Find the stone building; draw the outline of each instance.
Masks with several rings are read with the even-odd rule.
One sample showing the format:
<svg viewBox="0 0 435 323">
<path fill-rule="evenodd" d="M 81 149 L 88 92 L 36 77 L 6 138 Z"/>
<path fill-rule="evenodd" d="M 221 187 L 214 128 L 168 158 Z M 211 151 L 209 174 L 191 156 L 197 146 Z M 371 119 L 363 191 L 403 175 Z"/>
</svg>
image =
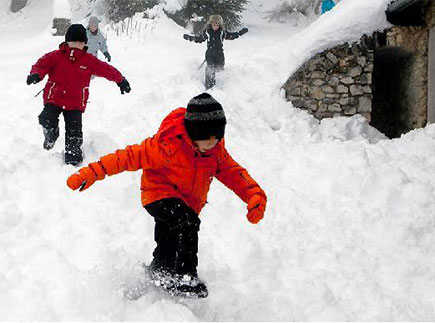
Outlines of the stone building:
<svg viewBox="0 0 435 323">
<path fill-rule="evenodd" d="M 387 18 L 394 26 L 381 33 L 376 33 L 371 37 L 363 37 L 359 43 L 341 45 L 318 54 L 302 66 L 284 85 L 287 99 L 296 107 L 305 109 L 319 119 L 337 116 L 350 116 L 356 114 L 363 114 L 371 124 L 391 138 L 396 137 L 413 129 L 425 126 L 429 122 L 435 122 L 435 0 L 397 0 L 390 5 L 386 12 Z"/>
</svg>

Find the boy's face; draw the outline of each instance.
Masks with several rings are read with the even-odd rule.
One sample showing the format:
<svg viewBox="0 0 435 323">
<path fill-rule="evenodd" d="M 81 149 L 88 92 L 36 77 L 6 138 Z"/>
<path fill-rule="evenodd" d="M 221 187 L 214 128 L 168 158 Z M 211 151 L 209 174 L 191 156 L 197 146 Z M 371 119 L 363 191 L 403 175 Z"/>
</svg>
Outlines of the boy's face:
<svg viewBox="0 0 435 323">
<path fill-rule="evenodd" d="M 193 141 L 193 142 L 197 148 L 201 153 L 203 153 L 215 147 L 219 141 L 215 136 L 211 136 L 209 139 L 205 140 L 199 140 Z"/>
<path fill-rule="evenodd" d="M 95 32 L 98 28 L 98 26 L 93 24 L 91 24 L 89 25 L 89 29 L 91 32 Z"/>
<path fill-rule="evenodd" d="M 211 24 L 212 28 L 215 32 L 216 31 L 219 29 L 220 25 L 218 23 L 214 22 L 212 23 Z"/>
</svg>

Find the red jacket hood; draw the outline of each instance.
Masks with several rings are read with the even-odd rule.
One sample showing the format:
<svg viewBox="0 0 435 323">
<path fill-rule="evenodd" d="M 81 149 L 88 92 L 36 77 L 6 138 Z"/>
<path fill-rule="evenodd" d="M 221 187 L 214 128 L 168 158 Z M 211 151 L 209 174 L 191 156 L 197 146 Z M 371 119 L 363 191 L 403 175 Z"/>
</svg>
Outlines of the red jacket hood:
<svg viewBox="0 0 435 323">
<path fill-rule="evenodd" d="M 163 120 L 157 133 L 157 136 L 161 139 L 173 137 L 180 135 L 182 135 L 188 138 L 188 136 L 184 124 L 184 116 L 187 109 L 181 107 L 174 110 L 166 116 Z"/>
<path fill-rule="evenodd" d="M 75 61 L 81 57 L 85 54 L 87 50 L 87 46 L 84 47 L 84 49 L 73 48 L 69 47 L 68 43 L 64 42 L 59 45 L 59 50 L 63 53 L 64 53 L 68 56 L 70 56 L 70 60 Z"/>
</svg>

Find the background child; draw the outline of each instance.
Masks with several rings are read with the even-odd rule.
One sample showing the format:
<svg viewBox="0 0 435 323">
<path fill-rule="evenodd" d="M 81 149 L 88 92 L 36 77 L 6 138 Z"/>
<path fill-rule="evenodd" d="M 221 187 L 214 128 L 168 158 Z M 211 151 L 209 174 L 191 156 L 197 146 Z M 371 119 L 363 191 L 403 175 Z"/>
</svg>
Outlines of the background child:
<svg viewBox="0 0 435 323">
<path fill-rule="evenodd" d="M 108 51 L 106 39 L 100 31 L 99 28 L 99 19 L 92 15 L 89 19 L 87 31 L 87 37 L 88 41 L 87 44 L 88 48 L 87 52 L 93 55 L 98 58 L 98 51 L 101 51 L 106 58 L 109 63 L 111 61 L 111 57 Z"/>
<path fill-rule="evenodd" d="M 204 93 L 188 101 L 187 109 L 179 108 L 171 112 L 163 121 L 156 135 L 146 139 L 139 145 L 132 145 L 108 155 L 101 157 L 99 161 L 90 164 L 68 178 L 67 185 L 72 189 L 81 191 L 88 188 L 97 180 L 126 171 L 134 171 L 142 169 L 141 188 L 141 196 L 142 204 L 155 220 L 155 240 L 157 245 L 153 253 L 153 260 L 149 268 L 151 280 L 155 280 L 173 295 L 185 297 L 206 297 L 208 293 L 206 285 L 198 278 L 197 271 L 198 233 L 200 225 L 199 214 L 205 204 L 212 179 L 215 177 L 233 191 L 247 204 L 248 212 L 247 217 L 250 222 L 257 223 L 262 219 L 266 205 L 266 195 L 259 185 L 253 180 L 246 170 L 233 160 L 225 148 L 224 137 L 226 118 L 221 105 L 208 94 Z"/>
<path fill-rule="evenodd" d="M 128 82 L 117 69 L 87 53 L 85 47 L 87 40 L 85 28 L 79 24 L 74 24 L 69 27 L 65 37 L 65 42 L 61 43 L 58 50 L 53 51 L 41 57 L 31 69 L 30 74 L 27 78 L 27 85 L 38 83 L 48 74 L 48 80 L 45 86 L 43 96 L 44 108 L 39 117 L 39 122 L 43 128 L 43 133 L 45 138 L 43 146 L 46 150 L 52 149 L 59 135 L 59 115 L 63 113 L 65 124 L 65 164 L 78 165 L 83 159 L 81 147 L 83 141 L 82 124 L 82 114 L 85 110 L 89 94 L 89 86 L 91 75 L 95 74 L 117 83 L 120 88 L 122 94 L 131 90 Z"/>
<path fill-rule="evenodd" d="M 216 72 L 223 70 L 225 64 L 225 60 L 223 48 L 223 43 L 224 39 L 232 40 L 237 38 L 248 32 L 248 28 L 244 28 L 237 32 L 229 32 L 224 29 L 224 25 L 222 17 L 219 15 L 212 15 L 200 35 L 191 35 L 185 34 L 183 35 L 184 39 L 201 43 L 207 40 L 207 50 L 205 54 L 205 58 L 207 65 L 205 75 L 205 86 L 207 90 L 215 85 Z"/>
</svg>

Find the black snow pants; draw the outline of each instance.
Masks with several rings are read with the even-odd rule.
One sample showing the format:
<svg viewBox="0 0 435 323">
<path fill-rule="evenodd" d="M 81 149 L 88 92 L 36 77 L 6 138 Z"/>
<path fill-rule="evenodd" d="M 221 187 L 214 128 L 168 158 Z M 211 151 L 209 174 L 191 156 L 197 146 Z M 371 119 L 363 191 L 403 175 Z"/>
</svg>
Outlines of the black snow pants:
<svg viewBox="0 0 435 323">
<path fill-rule="evenodd" d="M 82 112 L 78 110 L 64 110 L 61 108 L 47 103 L 39 116 L 39 123 L 45 130 L 58 132 L 59 126 L 59 117 L 61 113 L 63 113 L 65 124 L 65 160 L 67 163 L 69 159 L 76 161 L 81 162 L 82 156 L 81 146 L 83 142 L 82 123 Z"/>
<path fill-rule="evenodd" d="M 155 219 L 155 241 L 157 245 L 153 253 L 153 260 L 151 264 L 151 269 L 165 270 L 172 274 L 189 274 L 193 276 L 197 276 L 197 271 L 198 259 L 197 255 L 198 251 L 198 235 L 200 224 L 200 220 L 195 211 L 186 205 L 185 202 L 178 198 L 166 198 L 146 205 L 145 208 Z"/>
<path fill-rule="evenodd" d="M 207 65 L 205 71 L 205 88 L 208 89 L 209 89 L 215 86 L 216 82 L 216 73 L 221 71 L 224 69 L 224 65 L 223 64 L 219 64 L 207 63 Z"/>
</svg>

